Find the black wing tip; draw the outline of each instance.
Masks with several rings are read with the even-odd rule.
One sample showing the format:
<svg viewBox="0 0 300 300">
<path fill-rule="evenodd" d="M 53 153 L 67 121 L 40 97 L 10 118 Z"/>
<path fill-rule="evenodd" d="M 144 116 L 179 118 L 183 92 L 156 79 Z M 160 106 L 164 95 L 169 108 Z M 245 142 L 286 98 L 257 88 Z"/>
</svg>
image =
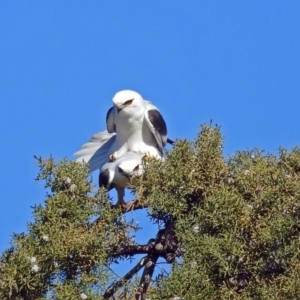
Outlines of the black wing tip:
<svg viewBox="0 0 300 300">
<path fill-rule="evenodd" d="M 108 124 L 108 120 L 110 116 L 110 113 L 111 115 L 114 108 L 114 106 L 113 106 L 107 111 L 106 118 L 106 127 L 108 132 L 111 133 L 116 132 L 116 127 L 114 123 L 114 128 L 109 130 Z"/>
<path fill-rule="evenodd" d="M 113 105 L 111 108 L 109 108 L 108 112 L 107 110 L 106 119 L 106 124 L 108 121 L 109 116 L 112 111 L 114 107 Z"/>
</svg>

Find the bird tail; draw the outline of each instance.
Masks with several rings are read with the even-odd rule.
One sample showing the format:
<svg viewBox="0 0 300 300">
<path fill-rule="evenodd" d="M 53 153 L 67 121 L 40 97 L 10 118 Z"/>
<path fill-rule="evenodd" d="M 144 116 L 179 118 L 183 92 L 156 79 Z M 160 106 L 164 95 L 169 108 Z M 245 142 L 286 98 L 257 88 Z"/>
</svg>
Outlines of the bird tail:
<svg viewBox="0 0 300 300">
<path fill-rule="evenodd" d="M 82 149 L 78 151 L 73 155 L 79 157 L 75 160 L 79 162 L 84 162 L 88 163 L 90 172 L 92 172 L 102 167 L 102 165 L 108 162 L 109 154 L 108 152 L 114 142 L 116 137 L 116 133 L 108 133 L 107 131 L 103 131 L 95 134 L 92 136 L 88 143 L 84 144 L 81 148 Z"/>
</svg>

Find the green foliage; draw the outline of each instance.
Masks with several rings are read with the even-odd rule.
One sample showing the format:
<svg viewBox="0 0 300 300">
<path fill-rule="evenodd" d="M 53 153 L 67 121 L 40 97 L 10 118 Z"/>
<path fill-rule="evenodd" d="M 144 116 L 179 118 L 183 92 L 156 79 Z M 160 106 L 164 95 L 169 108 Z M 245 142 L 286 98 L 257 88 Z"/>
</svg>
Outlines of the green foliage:
<svg viewBox="0 0 300 300">
<path fill-rule="evenodd" d="M 170 240 L 176 250 L 177 259 L 168 261 L 173 265 L 168 275 L 159 274 L 148 290 L 147 298 L 154 300 L 172 299 L 176 296 L 186 300 L 213 299 L 300 299 L 298 295 L 300 271 L 300 147 L 290 150 L 280 149 L 278 156 L 267 154 L 257 149 L 238 152 L 226 159 L 222 155 L 223 141 L 219 127 L 203 126 L 195 141 L 178 141 L 172 151 L 167 152 L 165 162 L 149 159 L 145 163 L 145 175 L 135 179 L 136 185 L 131 187 L 137 194 L 139 202 L 148 207 L 150 219 L 165 229 L 171 224 L 173 229 L 169 234 L 177 238 Z M 48 193 L 44 206 L 34 206 L 34 221 L 28 225 L 28 233 L 14 236 L 11 248 L 3 253 L 0 264 L 0 299 L 45 299 L 47 291 L 50 299 L 80 299 L 80 293 L 86 294 L 89 299 L 100 299 L 109 285 L 116 281 L 110 269 L 111 263 L 130 257 L 119 252 L 127 246 L 136 245 L 133 234 L 137 229 L 132 221 L 127 222 L 123 219 L 121 210 L 111 206 L 110 199 L 103 190 L 94 190 L 85 164 L 65 161 L 58 164 L 51 159 L 45 160 L 40 159 L 38 180 L 44 180 Z M 118 299 L 133 299 L 138 283 L 134 282 L 123 286 L 116 294 Z"/>
<path fill-rule="evenodd" d="M 198 139 L 193 144 L 185 141 L 177 143 L 176 148 L 168 154 L 167 163 L 155 162 L 156 166 L 151 165 L 147 171 L 147 176 L 138 183 L 143 185 L 144 197 L 149 198 L 154 218 L 158 216 L 164 219 L 171 217 L 175 219 L 177 237 L 181 240 L 184 255 L 174 266 L 171 274 L 159 283 L 158 295 L 152 299 L 167 299 L 174 294 L 189 299 L 298 299 L 299 278 L 300 238 L 299 234 L 300 226 L 299 220 L 300 212 L 300 149 L 296 148 L 289 153 L 281 148 L 279 157 L 263 153 L 258 150 L 238 152 L 227 160 L 222 157 L 222 141 L 219 128 L 203 127 Z"/>
<path fill-rule="evenodd" d="M 34 221 L 28 225 L 28 234 L 15 235 L 11 249 L 7 250 L 1 257 L 1 276 L 0 299 L 44 299 L 46 292 L 50 292 L 58 299 L 80 299 L 79 295 L 83 290 L 88 296 L 97 289 L 102 292 L 111 275 L 104 265 L 109 263 L 113 260 L 108 257 L 109 252 L 118 249 L 121 244 L 132 244 L 132 239 L 129 234 L 135 228 L 131 222 L 127 223 L 120 217 L 120 211 L 112 209 L 105 191 L 94 192 L 88 172 L 87 166 L 79 163 L 66 161 L 56 164 L 53 159 L 45 160 L 39 159 L 40 172 L 37 178 L 45 181 L 45 188 L 50 191 L 46 198 L 44 206 L 37 206 L 33 207 Z M 98 221 L 93 222 L 94 216 L 101 217 Z"/>
</svg>

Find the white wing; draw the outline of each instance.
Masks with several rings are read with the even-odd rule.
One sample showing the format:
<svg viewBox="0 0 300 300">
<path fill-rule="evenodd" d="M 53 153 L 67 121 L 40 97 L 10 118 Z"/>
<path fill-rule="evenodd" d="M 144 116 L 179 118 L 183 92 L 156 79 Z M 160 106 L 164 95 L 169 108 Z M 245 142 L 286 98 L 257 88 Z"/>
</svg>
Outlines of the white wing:
<svg viewBox="0 0 300 300">
<path fill-rule="evenodd" d="M 116 138 L 116 134 L 107 132 L 105 131 L 94 134 L 88 143 L 84 144 L 80 150 L 73 155 L 79 157 L 75 160 L 81 162 L 83 161 L 89 164 L 90 173 L 94 171 L 101 168 L 105 163 L 109 161 L 109 150 L 114 143 Z"/>
</svg>

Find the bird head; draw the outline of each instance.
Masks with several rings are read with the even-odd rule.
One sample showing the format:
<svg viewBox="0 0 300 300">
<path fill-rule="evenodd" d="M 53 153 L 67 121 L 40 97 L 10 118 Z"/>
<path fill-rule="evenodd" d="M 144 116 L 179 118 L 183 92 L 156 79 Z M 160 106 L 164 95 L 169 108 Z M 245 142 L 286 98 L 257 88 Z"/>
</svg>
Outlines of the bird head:
<svg viewBox="0 0 300 300">
<path fill-rule="evenodd" d="M 122 111 L 126 112 L 126 111 L 130 112 L 133 109 L 140 105 L 143 101 L 143 99 L 141 95 L 134 91 L 130 90 L 122 90 L 115 94 L 115 95 L 112 100 L 117 109 L 118 113 Z"/>
<path fill-rule="evenodd" d="M 143 172 L 142 163 L 141 165 L 141 160 L 135 159 L 129 159 L 122 162 L 118 165 L 118 170 L 121 175 L 126 177 L 129 181 L 133 176 L 137 175 L 137 176 L 142 174 Z"/>
</svg>

